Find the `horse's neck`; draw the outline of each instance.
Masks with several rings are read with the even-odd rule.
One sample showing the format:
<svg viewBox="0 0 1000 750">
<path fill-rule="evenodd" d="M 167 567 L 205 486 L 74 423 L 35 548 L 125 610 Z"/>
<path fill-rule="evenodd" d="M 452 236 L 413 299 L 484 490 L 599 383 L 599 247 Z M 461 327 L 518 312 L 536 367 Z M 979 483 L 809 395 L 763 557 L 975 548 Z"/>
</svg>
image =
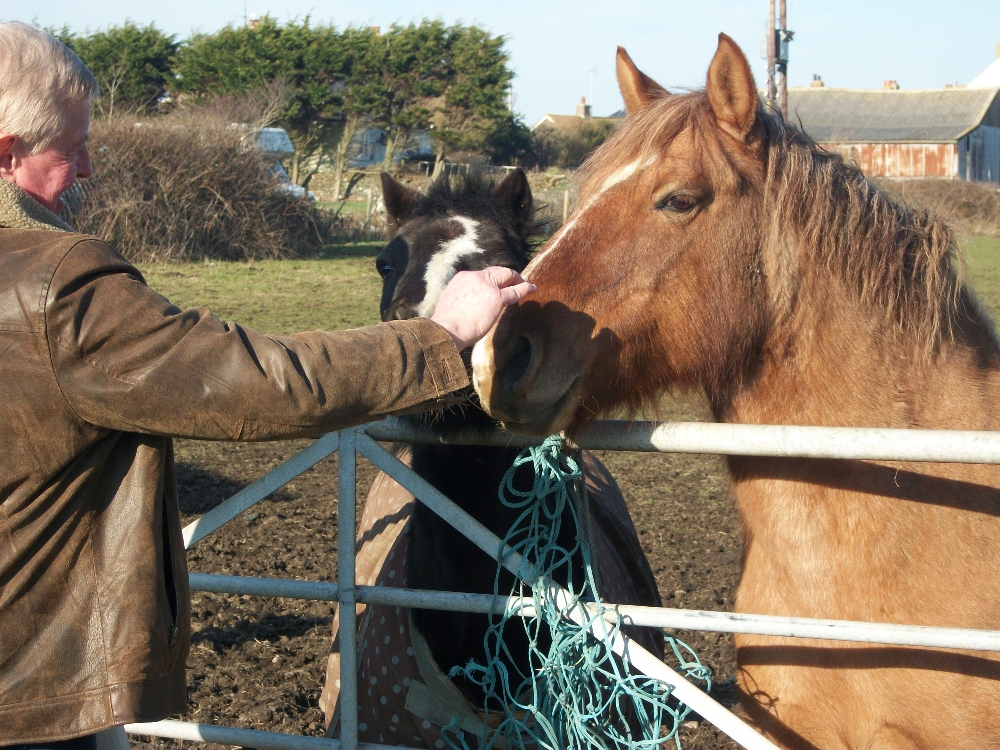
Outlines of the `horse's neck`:
<svg viewBox="0 0 1000 750">
<path fill-rule="evenodd" d="M 966 306 L 952 337 L 946 337 L 932 355 L 925 355 L 922 344 L 890 331 L 890 325 L 862 304 L 846 304 L 833 296 L 842 290 L 828 288 L 810 300 L 805 289 L 794 313 L 769 336 L 757 365 L 728 399 L 716 405 L 716 418 L 726 422 L 964 429 L 1000 429 L 1000 356 L 990 320 L 973 303 Z"/>
<path fill-rule="evenodd" d="M 733 494 L 746 531 L 743 573 L 737 606 L 744 611 L 863 620 L 928 622 L 920 597 L 891 596 L 900 579 L 933 581 L 942 558 L 924 552 L 945 549 L 955 555 L 955 538 L 982 537 L 987 548 L 997 536 L 990 522 L 1000 509 L 1000 473 L 996 467 L 961 464 L 913 464 L 871 461 L 728 457 Z M 730 422 L 868 427 L 986 430 L 1000 430 L 1000 382 L 997 350 L 988 320 L 969 308 L 954 336 L 928 359 L 917 346 L 905 346 L 877 320 L 865 318 L 860 305 L 812 304 L 783 339 L 770 341 L 760 364 L 718 417 Z M 954 613 L 940 614 L 937 624 L 948 623 Z"/>
</svg>

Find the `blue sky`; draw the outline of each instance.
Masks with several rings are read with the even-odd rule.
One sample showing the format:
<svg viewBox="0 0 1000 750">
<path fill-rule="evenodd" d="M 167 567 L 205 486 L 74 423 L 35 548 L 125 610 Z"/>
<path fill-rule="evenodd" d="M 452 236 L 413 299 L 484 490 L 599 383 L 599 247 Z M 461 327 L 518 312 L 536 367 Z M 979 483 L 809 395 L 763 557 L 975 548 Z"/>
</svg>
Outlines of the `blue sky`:
<svg viewBox="0 0 1000 750">
<path fill-rule="evenodd" d="M 608 114 L 622 105 L 614 79 L 614 49 L 621 43 L 644 71 L 668 87 L 701 87 L 720 30 L 732 36 L 749 56 L 760 84 L 766 67 L 758 54 L 766 20 L 766 0 L 682 1 L 636 2 L 632 0 L 505 0 L 489 2 L 430 0 L 346 2 L 317 0 L 106 0 L 88 3 L 52 0 L 37 5 L 19 0 L 0 0 L 0 19 L 32 21 L 44 26 L 68 24 L 73 30 L 97 29 L 129 19 L 142 24 L 150 22 L 183 38 L 194 30 L 210 32 L 228 23 L 242 24 L 245 12 L 285 19 L 307 16 L 339 25 L 386 25 L 428 17 L 479 24 L 508 37 L 508 49 L 515 74 L 515 108 L 530 126 L 546 112 L 570 114 L 581 95 L 591 96 L 590 68 L 594 68 L 594 114 Z M 1000 0 L 955 0 L 951 2 L 863 0 L 788 0 L 788 26 L 796 32 L 790 53 L 789 78 L 791 85 L 807 85 L 813 74 L 820 74 L 828 86 L 878 88 L 884 79 L 897 79 L 902 88 L 932 88 L 955 82 L 966 83 L 995 59 L 995 44 L 1000 41 Z"/>
</svg>

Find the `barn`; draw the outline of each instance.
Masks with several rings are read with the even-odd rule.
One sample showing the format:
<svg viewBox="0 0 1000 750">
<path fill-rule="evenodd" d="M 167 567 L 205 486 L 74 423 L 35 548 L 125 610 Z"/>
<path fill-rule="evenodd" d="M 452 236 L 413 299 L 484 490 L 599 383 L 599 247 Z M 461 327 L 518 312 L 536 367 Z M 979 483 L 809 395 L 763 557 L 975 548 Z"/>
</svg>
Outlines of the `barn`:
<svg viewBox="0 0 1000 750">
<path fill-rule="evenodd" d="M 854 162 L 867 174 L 874 177 L 925 177 L 1000 183 L 1000 88 L 949 88 L 929 90 L 901 90 L 890 81 L 882 90 L 864 90 L 829 88 L 821 86 L 788 89 L 788 120 L 799 125 L 815 140 L 829 150 L 835 150 Z"/>
</svg>

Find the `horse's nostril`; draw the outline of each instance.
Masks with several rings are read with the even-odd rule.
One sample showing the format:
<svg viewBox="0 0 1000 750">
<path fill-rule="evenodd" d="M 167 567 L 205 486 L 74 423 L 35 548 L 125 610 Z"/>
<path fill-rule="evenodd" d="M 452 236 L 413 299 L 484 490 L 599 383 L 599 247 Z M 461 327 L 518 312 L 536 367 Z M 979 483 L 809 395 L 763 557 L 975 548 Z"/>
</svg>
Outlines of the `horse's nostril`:
<svg viewBox="0 0 1000 750">
<path fill-rule="evenodd" d="M 513 388 L 524 375 L 530 363 L 532 350 L 531 342 L 524 336 L 519 336 L 515 341 L 505 364 L 501 375 L 503 384 L 507 388 Z"/>
</svg>

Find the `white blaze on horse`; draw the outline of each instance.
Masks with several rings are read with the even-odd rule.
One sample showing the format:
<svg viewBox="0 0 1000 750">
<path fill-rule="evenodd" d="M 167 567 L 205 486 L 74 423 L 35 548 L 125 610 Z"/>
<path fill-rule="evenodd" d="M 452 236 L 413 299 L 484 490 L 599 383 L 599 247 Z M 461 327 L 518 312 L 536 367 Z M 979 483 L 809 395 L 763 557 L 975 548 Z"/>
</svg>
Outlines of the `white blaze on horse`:
<svg viewBox="0 0 1000 750">
<path fill-rule="evenodd" d="M 475 382 L 483 405 L 509 429 L 538 435 L 577 430 L 597 413 L 654 405 L 664 392 L 677 388 L 701 391 L 718 422 L 987 430 L 1000 430 L 1000 347 L 991 321 L 959 278 L 956 244 L 950 229 L 928 214 L 910 209 L 761 105 L 746 57 L 722 34 L 703 91 L 672 95 L 639 71 L 619 48 L 618 79 L 629 115 L 627 123 L 589 159 L 582 170 L 581 207 L 525 270 L 539 291 L 506 312 L 473 354 Z M 745 528 L 744 561 L 736 608 L 741 612 L 1000 630 L 1000 578 L 994 562 L 1000 550 L 1000 467 L 989 466 L 733 457 L 727 460 L 737 506 Z M 831 748 L 979 748 L 1000 746 L 1000 663 L 997 655 L 740 635 L 736 639 L 742 705 L 757 724 L 784 746 Z"/>
<path fill-rule="evenodd" d="M 535 229 L 531 190 L 520 168 L 498 184 L 478 175 L 436 182 L 422 195 L 383 175 L 383 191 L 392 238 L 376 259 L 376 269 L 384 280 L 380 314 L 384 321 L 431 315 L 441 292 L 456 272 L 500 265 L 521 271 L 529 259 L 529 238 Z M 449 680 L 446 675 L 452 667 L 487 661 L 484 640 L 490 623 L 486 615 L 359 605 L 359 739 L 366 742 L 442 748 L 441 728 L 455 718 L 464 732 L 476 736 L 483 729 L 485 697 L 481 687 L 462 677 Z M 493 594 L 498 564 L 383 474 L 378 475 L 369 494 L 358 527 L 357 579 L 359 584 Z M 601 596 L 605 601 L 659 606 L 656 580 L 643 553 L 622 496 L 612 477 L 595 457 L 585 452 L 582 458 L 588 485 L 588 515 Z M 415 444 L 395 446 L 399 456 L 416 472 L 503 539 L 522 511 L 503 506 L 497 497 L 501 481 L 519 452 L 512 448 Z M 435 415 L 412 415 L 406 419 L 432 421 L 445 435 L 467 425 L 495 426 L 495 422 L 477 406 L 470 388 L 468 403 Z M 514 622 L 503 631 L 507 653 L 504 664 L 515 686 L 530 668 L 528 639 L 523 628 Z M 322 700 L 332 736 L 337 736 L 340 681 L 339 639 L 335 638 Z M 644 647 L 662 656 L 662 632 L 645 628 L 626 628 Z M 575 526 L 564 517 L 559 542 L 566 550 L 574 547 Z M 500 577 L 501 594 L 511 590 L 513 579 L 506 571 Z M 515 478 L 522 489 L 530 488 L 533 478 L 519 473 Z M 574 560 L 574 581 L 582 581 L 582 561 Z M 539 639 L 543 651 L 551 638 L 543 626 Z M 493 716 L 502 716 L 492 704 Z"/>
</svg>

